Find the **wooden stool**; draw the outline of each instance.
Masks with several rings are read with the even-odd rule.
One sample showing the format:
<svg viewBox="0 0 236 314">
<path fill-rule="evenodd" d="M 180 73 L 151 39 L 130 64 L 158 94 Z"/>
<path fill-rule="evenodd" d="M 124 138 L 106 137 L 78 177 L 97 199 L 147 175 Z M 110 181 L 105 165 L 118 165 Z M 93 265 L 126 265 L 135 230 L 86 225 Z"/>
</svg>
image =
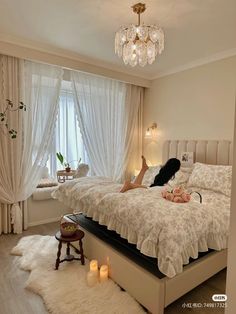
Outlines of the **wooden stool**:
<svg viewBox="0 0 236 314">
<path fill-rule="evenodd" d="M 69 237 L 64 237 L 62 236 L 60 231 L 57 232 L 55 236 L 55 237 L 59 242 L 57 256 L 55 267 L 56 270 L 58 270 L 59 266 L 59 264 L 65 261 L 80 260 L 82 265 L 86 264 L 85 263 L 83 250 L 82 239 L 84 236 L 84 232 L 80 230 L 76 230 L 75 234 L 73 236 Z M 76 253 L 80 255 L 80 258 L 77 258 L 70 254 L 70 248 L 71 242 L 76 242 L 74 241 L 79 241 L 79 250 L 73 246 L 74 249 Z M 63 242 L 67 244 L 66 253 L 66 255 L 64 259 L 62 260 L 60 260 L 61 250 Z"/>
</svg>

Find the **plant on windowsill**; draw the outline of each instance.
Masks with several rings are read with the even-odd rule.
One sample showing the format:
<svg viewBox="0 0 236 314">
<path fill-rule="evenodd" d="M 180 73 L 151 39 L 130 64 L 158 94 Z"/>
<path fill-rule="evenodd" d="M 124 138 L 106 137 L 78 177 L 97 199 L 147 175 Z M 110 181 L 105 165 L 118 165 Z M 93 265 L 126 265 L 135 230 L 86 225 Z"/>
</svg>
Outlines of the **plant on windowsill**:
<svg viewBox="0 0 236 314">
<path fill-rule="evenodd" d="M 70 172 L 71 170 L 70 164 L 69 163 L 65 163 L 65 168 L 66 172 Z"/>
<path fill-rule="evenodd" d="M 65 167 L 66 172 L 70 172 L 71 170 L 70 164 L 67 162 L 66 161 L 64 157 L 61 153 L 62 152 L 57 152 L 56 155 L 59 161 L 63 167 Z"/>
<path fill-rule="evenodd" d="M 56 155 L 59 161 L 64 168 L 65 166 L 65 171 L 68 172 L 72 171 L 71 170 L 71 168 L 70 163 L 74 161 L 78 161 L 77 160 L 73 160 L 69 162 L 66 161 L 64 157 L 61 153 L 62 152 L 57 152 Z M 81 159 L 81 157 L 78 162 L 78 164 L 80 163 Z"/>
<path fill-rule="evenodd" d="M 12 138 L 10 139 L 15 139 L 17 136 L 17 132 L 16 130 L 9 127 L 8 118 L 8 113 L 11 112 L 15 112 L 21 110 L 26 111 L 26 106 L 23 102 L 19 102 L 19 104 L 18 106 L 14 106 L 13 102 L 11 100 L 7 99 L 6 100 L 6 106 L 3 112 L 0 112 L 0 129 L 1 131 L 5 136 L 8 135 Z M 7 134 L 6 132 L 7 130 Z"/>
</svg>

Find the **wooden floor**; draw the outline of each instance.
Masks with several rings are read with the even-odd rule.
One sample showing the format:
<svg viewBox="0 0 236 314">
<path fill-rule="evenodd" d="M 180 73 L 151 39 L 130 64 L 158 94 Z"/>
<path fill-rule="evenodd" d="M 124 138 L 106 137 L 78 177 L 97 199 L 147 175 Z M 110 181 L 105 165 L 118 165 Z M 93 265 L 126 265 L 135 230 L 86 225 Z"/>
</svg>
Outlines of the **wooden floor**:
<svg viewBox="0 0 236 314">
<path fill-rule="evenodd" d="M 39 296 L 24 289 L 24 284 L 28 277 L 28 272 L 20 270 L 16 264 L 17 257 L 12 256 L 9 254 L 11 250 L 22 236 L 34 234 L 49 235 L 54 235 L 56 230 L 58 229 L 58 223 L 51 223 L 44 225 L 36 226 L 30 228 L 21 235 L 1 235 L 0 238 L 0 314 L 44 314 L 48 313 L 45 308 L 42 300 Z M 220 308 L 183 308 L 182 305 L 189 303 L 213 303 L 211 298 L 213 294 L 220 293 L 224 293 L 225 289 L 225 283 L 226 271 L 224 270 L 219 273 L 172 304 L 165 309 L 165 314 L 190 313 L 196 313 L 201 314 L 210 313 L 215 314 L 220 313 L 224 313 L 224 309 Z"/>
</svg>

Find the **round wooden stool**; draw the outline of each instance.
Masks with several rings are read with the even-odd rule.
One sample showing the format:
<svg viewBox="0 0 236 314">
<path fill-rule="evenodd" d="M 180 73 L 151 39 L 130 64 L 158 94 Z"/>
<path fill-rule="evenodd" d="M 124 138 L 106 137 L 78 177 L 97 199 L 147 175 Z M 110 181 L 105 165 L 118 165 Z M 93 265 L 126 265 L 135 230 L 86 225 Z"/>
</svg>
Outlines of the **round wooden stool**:
<svg viewBox="0 0 236 314">
<path fill-rule="evenodd" d="M 58 270 L 59 266 L 59 264 L 65 261 L 80 260 L 82 265 L 86 264 L 85 263 L 83 249 L 82 240 L 84 236 L 84 232 L 80 230 L 76 230 L 75 234 L 73 236 L 69 237 L 64 237 L 62 236 L 60 231 L 57 232 L 55 236 L 55 237 L 59 242 L 57 256 L 55 267 L 56 270 Z M 74 241 L 79 241 L 79 250 L 73 246 L 74 249 L 76 253 L 80 255 L 80 257 L 74 257 L 74 256 L 70 254 L 70 248 L 71 242 L 76 242 Z M 67 244 L 66 253 L 66 255 L 64 259 L 60 260 L 61 250 L 63 242 Z"/>
</svg>

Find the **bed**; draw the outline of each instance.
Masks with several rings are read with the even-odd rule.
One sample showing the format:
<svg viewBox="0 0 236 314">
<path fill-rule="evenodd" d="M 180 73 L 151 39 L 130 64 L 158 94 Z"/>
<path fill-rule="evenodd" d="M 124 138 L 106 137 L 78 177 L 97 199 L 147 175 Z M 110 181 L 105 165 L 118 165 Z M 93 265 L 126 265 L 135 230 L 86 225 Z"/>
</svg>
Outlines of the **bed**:
<svg viewBox="0 0 236 314">
<path fill-rule="evenodd" d="M 229 220 L 230 197 L 216 191 L 200 191 L 206 201 L 200 206 L 197 200 L 184 204 L 176 204 L 166 201 L 160 195 L 162 190 L 158 187 L 150 189 L 140 189 L 129 191 L 124 194 L 119 193 L 120 185 L 112 182 L 107 178 L 86 178 L 68 183 L 67 187 L 63 185 L 63 190 L 54 192 L 54 197 L 76 210 L 80 210 L 87 216 L 114 231 L 136 247 L 143 255 L 156 260 L 161 275 L 157 276 L 153 271 L 136 262 L 126 254 L 113 246 L 90 230 L 88 226 L 81 224 L 86 234 L 85 241 L 85 251 L 88 258 L 96 258 L 102 263 L 109 257 L 111 276 L 120 286 L 126 290 L 150 311 L 154 313 L 163 313 L 164 308 L 179 297 L 199 284 L 226 266 L 227 233 Z M 232 143 L 225 141 L 168 141 L 164 144 L 163 153 L 163 162 L 171 157 L 179 157 L 182 151 L 193 151 L 196 156 L 196 161 L 204 162 L 211 164 L 229 165 L 232 160 Z M 208 251 L 209 247 L 215 250 L 199 258 L 198 253 Z M 191 257 L 196 260 L 189 263 Z"/>
</svg>

